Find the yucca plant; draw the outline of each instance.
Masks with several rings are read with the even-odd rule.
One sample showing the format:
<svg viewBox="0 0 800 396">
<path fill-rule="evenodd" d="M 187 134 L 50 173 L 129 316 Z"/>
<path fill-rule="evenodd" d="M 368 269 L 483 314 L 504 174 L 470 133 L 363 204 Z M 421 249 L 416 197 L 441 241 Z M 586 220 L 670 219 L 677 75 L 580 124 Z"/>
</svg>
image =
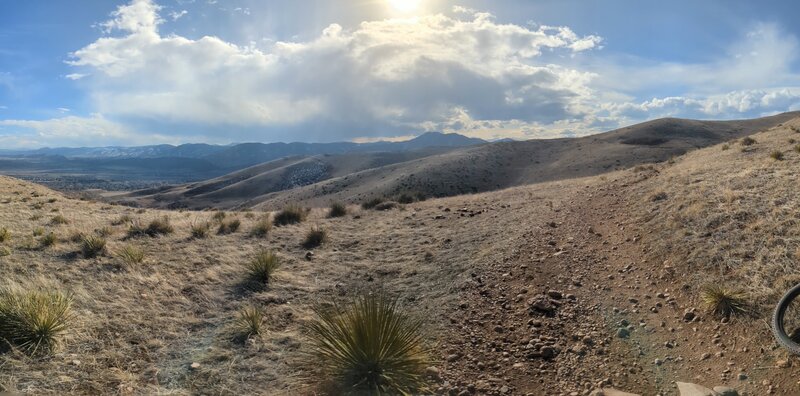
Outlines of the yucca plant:
<svg viewBox="0 0 800 396">
<path fill-rule="evenodd" d="M 7 241 L 11 238 L 11 234 L 9 230 L 6 228 L 0 228 L 0 243 L 3 243 Z"/>
<path fill-rule="evenodd" d="M 271 279 L 273 274 L 280 266 L 280 261 L 277 255 L 276 255 L 271 251 L 264 249 L 257 251 L 253 259 L 248 262 L 246 267 L 252 280 L 262 283 L 268 283 Z"/>
<path fill-rule="evenodd" d="M 296 205 L 288 205 L 282 210 L 276 214 L 273 221 L 276 226 L 281 226 L 299 223 L 305 220 L 308 211 L 304 208 Z"/>
<path fill-rule="evenodd" d="M 116 252 L 116 256 L 126 264 L 130 266 L 131 265 L 141 264 L 144 260 L 145 254 L 142 250 L 134 246 L 125 246 L 125 247 Z"/>
<path fill-rule="evenodd" d="M 345 216 L 347 213 L 347 208 L 344 204 L 337 202 L 332 202 L 329 209 L 328 217 L 332 218 L 341 217 Z"/>
<path fill-rule="evenodd" d="M 262 311 L 256 307 L 252 306 L 244 307 L 239 311 L 238 316 L 234 323 L 234 325 L 237 331 L 238 335 L 245 339 L 255 336 L 262 335 L 263 329 L 264 316 Z"/>
<path fill-rule="evenodd" d="M 428 384 L 424 372 L 425 368 L 431 365 L 431 353 L 422 330 L 423 320 L 406 315 L 400 308 L 396 299 L 380 294 L 359 297 L 344 309 L 324 310 L 316 307 L 317 318 L 308 325 L 311 342 L 311 352 L 314 360 L 341 388 L 342 393 L 363 394 L 400 394 L 407 395 L 425 393 Z"/>
<path fill-rule="evenodd" d="M 315 248 L 319 246 L 327 240 L 327 232 L 325 229 L 318 226 L 313 226 L 307 233 L 305 239 L 303 243 L 303 247 L 310 249 Z"/>
<path fill-rule="evenodd" d="M 106 241 L 104 238 L 96 236 L 87 236 L 82 239 L 81 245 L 81 251 L 85 259 L 86 258 L 91 258 L 95 257 L 105 251 L 106 245 Z"/>
<path fill-rule="evenodd" d="M 72 296 L 55 291 L 30 290 L 26 291 L 8 288 L 0 289 L 0 339 L 31 354 L 39 352 L 52 352 L 58 346 L 60 336 L 68 330 L 73 316 L 71 310 Z"/>
<path fill-rule="evenodd" d="M 701 298 L 705 306 L 710 313 L 723 317 L 729 317 L 733 315 L 737 315 L 744 314 L 748 312 L 747 294 L 742 291 L 729 288 L 719 285 L 706 285 L 701 292 Z"/>
<path fill-rule="evenodd" d="M 262 238 L 268 235 L 272 228 L 272 224 L 268 218 L 264 218 L 257 221 L 254 225 L 250 232 L 250 236 Z"/>
</svg>

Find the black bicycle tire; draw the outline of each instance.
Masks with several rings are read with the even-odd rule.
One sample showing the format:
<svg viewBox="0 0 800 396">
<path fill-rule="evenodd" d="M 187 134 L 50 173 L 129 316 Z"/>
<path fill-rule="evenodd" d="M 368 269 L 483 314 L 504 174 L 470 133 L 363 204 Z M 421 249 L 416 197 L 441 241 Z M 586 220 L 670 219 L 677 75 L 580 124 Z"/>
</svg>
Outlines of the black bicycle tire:
<svg viewBox="0 0 800 396">
<path fill-rule="evenodd" d="M 800 283 L 784 294 L 774 311 L 772 319 L 772 332 L 779 344 L 795 355 L 800 355 L 800 345 L 792 340 L 786 332 L 784 325 L 784 317 L 789 306 L 800 294 Z"/>
</svg>

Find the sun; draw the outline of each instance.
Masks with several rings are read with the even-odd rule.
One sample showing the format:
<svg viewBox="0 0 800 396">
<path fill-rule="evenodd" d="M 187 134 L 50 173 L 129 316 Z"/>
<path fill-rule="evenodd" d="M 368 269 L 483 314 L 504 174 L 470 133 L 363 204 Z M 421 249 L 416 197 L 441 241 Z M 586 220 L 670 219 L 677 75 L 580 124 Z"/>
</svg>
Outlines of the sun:
<svg viewBox="0 0 800 396">
<path fill-rule="evenodd" d="M 410 13 L 418 10 L 423 0 L 387 0 L 390 6 L 399 12 L 404 13 Z"/>
</svg>

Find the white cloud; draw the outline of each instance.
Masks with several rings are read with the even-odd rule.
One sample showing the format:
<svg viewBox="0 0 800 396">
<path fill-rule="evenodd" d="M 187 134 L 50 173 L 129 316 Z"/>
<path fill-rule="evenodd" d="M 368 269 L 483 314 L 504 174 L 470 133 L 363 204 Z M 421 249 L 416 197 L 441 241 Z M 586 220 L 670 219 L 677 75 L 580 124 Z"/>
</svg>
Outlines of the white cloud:
<svg viewBox="0 0 800 396">
<path fill-rule="evenodd" d="M 137 0 L 112 14 L 113 19 L 101 24 L 116 36 L 103 37 L 72 54 L 70 64 L 89 74 L 91 94 L 98 111 L 112 116 L 182 124 L 241 127 L 242 139 L 273 140 L 300 130 L 308 132 L 306 139 L 330 140 L 406 132 L 424 122 L 445 124 L 454 109 L 464 109 L 476 118 L 548 123 L 559 119 L 579 116 L 585 109 L 581 103 L 591 92 L 586 85 L 594 74 L 556 65 L 545 60 L 560 51 L 568 55 L 587 51 L 599 45 L 599 36 L 580 36 L 568 28 L 544 26 L 534 29 L 496 22 L 491 14 L 460 10 L 464 18 L 442 15 L 364 22 L 351 31 L 333 23 L 311 42 L 271 42 L 268 47 L 240 46 L 211 36 L 194 40 L 175 35 L 164 36 L 158 33 L 160 7 L 146 0 Z"/>
<path fill-rule="evenodd" d="M 65 75 L 66 78 L 74 81 L 77 80 L 81 79 L 87 76 L 88 76 L 88 74 L 78 73 L 73 73 Z"/>
<path fill-rule="evenodd" d="M 175 21 L 188 14 L 188 11 L 186 10 L 182 10 L 180 11 L 174 11 L 170 12 L 170 16 L 173 21 Z"/>
</svg>

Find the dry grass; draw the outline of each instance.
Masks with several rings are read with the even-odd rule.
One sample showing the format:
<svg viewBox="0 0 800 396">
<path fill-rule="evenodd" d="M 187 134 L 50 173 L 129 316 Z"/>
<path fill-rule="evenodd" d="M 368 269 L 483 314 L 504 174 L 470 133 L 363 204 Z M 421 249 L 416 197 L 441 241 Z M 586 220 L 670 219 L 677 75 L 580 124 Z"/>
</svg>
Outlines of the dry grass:
<svg viewBox="0 0 800 396">
<path fill-rule="evenodd" d="M 770 158 L 775 159 L 773 160 L 782 161 L 784 158 L 784 153 L 778 150 L 775 150 L 770 153 Z"/>
<path fill-rule="evenodd" d="M 0 338 L 12 346 L 31 354 L 42 352 L 50 353 L 54 351 L 60 342 L 60 337 L 69 329 L 72 318 L 72 297 L 57 291 L 31 290 L 23 290 L 19 288 L 7 287 L 0 290 Z"/>
<path fill-rule="evenodd" d="M 261 336 L 264 331 L 263 327 L 264 319 L 264 314 L 259 308 L 252 306 L 244 307 L 238 312 L 238 316 L 234 324 L 238 337 L 245 339 L 248 339 L 255 336 Z"/>
<path fill-rule="evenodd" d="M 271 251 L 265 249 L 261 249 L 255 253 L 254 257 L 250 261 L 246 263 L 246 267 L 249 277 L 254 281 L 265 284 L 270 282 L 275 271 L 281 266 L 280 259 Z"/>
<path fill-rule="evenodd" d="M 303 243 L 303 247 L 307 249 L 312 249 L 318 247 L 327 241 L 328 237 L 327 231 L 323 228 L 322 228 L 314 224 L 309 230 L 306 235 Z"/>
<path fill-rule="evenodd" d="M 11 236 L 11 232 L 6 228 L 2 227 L 4 228 L 0 228 L 0 243 L 4 243 L 9 240 L 10 240 Z"/>
<path fill-rule="evenodd" d="M 743 146 L 750 146 L 755 144 L 758 142 L 753 138 L 748 136 L 748 137 L 743 138 L 740 140 L 740 144 Z"/>
<path fill-rule="evenodd" d="M 143 227 L 137 222 L 133 222 L 130 226 L 127 234 L 129 238 L 133 238 L 145 236 L 155 237 L 165 235 L 169 235 L 174 232 L 174 228 L 171 224 L 170 220 L 168 216 L 163 216 L 163 217 L 152 220 L 147 227 Z"/>
<path fill-rule="evenodd" d="M 222 220 L 218 227 L 217 233 L 220 235 L 232 234 L 238 231 L 241 225 L 241 221 L 237 218 L 235 218 L 228 220 Z"/>
<path fill-rule="evenodd" d="M 329 218 L 333 218 L 342 217 L 346 215 L 347 213 L 347 207 L 343 204 L 338 202 L 334 202 L 330 204 L 328 215 Z"/>
<path fill-rule="evenodd" d="M 53 225 L 64 225 L 69 223 L 69 220 L 67 219 L 62 215 L 57 215 L 52 218 L 50 223 Z"/>
<path fill-rule="evenodd" d="M 197 239 L 203 239 L 209 236 L 210 232 L 210 224 L 204 220 L 199 222 L 195 223 L 190 226 L 190 233 L 192 238 Z"/>
<path fill-rule="evenodd" d="M 262 218 L 255 223 L 251 229 L 250 234 L 251 236 L 259 238 L 263 238 L 269 235 L 269 234 L 272 229 L 272 222 L 267 218 Z"/>
<path fill-rule="evenodd" d="M 137 265 L 143 263 L 145 258 L 145 254 L 143 250 L 134 246 L 128 245 L 121 249 L 116 252 L 115 256 L 128 266 L 132 266 Z"/>
<path fill-rule="evenodd" d="M 300 223 L 306 219 L 308 212 L 305 208 L 295 205 L 289 205 L 282 210 L 276 214 L 273 221 L 276 226 L 282 226 Z"/>
<path fill-rule="evenodd" d="M 98 236 L 88 236 L 84 237 L 81 243 L 81 252 L 85 259 L 92 258 L 96 257 L 106 251 L 106 239 Z"/>
<path fill-rule="evenodd" d="M 362 208 L 367 210 L 375 208 L 378 205 L 386 201 L 386 198 L 382 197 L 377 197 L 369 199 L 361 204 Z"/>
<path fill-rule="evenodd" d="M 40 245 L 44 248 L 55 246 L 57 244 L 59 240 L 58 238 L 53 232 L 49 232 L 40 239 Z"/>
<path fill-rule="evenodd" d="M 427 338 L 422 331 L 423 320 L 409 316 L 400 309 L 396 300 L 380 294 L 362 296 L 343 309 L 326 310 L 317 308 L 318 319 L 308 326 L 315 361 L 342 391 L 358 394 L 419 394 L 427 391 L 428 383 L 424 375 L 425 368 L 431 365 L 430 350 L 426 344 Z"/>
</svg>

